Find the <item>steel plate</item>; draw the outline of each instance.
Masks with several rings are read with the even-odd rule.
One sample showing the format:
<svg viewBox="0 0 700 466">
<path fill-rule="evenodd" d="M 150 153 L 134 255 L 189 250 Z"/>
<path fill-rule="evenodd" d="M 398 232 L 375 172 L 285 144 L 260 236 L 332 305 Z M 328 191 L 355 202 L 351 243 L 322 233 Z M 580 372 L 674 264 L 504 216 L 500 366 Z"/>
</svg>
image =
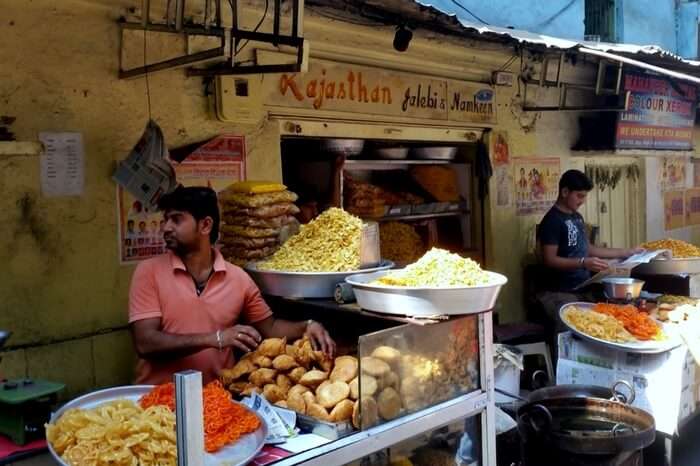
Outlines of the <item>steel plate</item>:
<svg viewBox="0 0 700 466">
<path fill-rule="evenodd" d="M 653 260 L 648 263 L 639 265 L 632 270 L 638 274 L 657 275 L 695 274 L 700 273 L 700 258 L 689 258 L 685 259 L 680 258 L 676 259 L 663 259 Z"/>
<path fill-rule="evenodd" d="M 379 266 L 362 270 L 343 272 L 291 272 L 259 270 L 254 262 L 245 266 L 245 270 L 249 273 L 260 289 L 263 294 L 292 298 L 333 298 L 337 284 L 342 282 L 350 275 L 366 272 L 373 272 L 391 269 L 395 265 L 392 261 L 383 260 Z"/>
<path fill-rule="evenodd" d="M 672 326 L 657 322 L 667 336 L 666 340 L 656 341 L 645 341 L 622 343 L 612 342 L 591 336 L 577 329 L 563 318 L 563 312 L 569 307 L 575 307 L 592 312 L 594 303 L 582 302 L 575 302 L 566 304 L 560 308 L 559 315 L 561 320 L 567 328 L 580 337 L 589 341 L 614 349 L 627 352 L 652 354 L 665 352 L 674 349 L 682 344 L 678 330 Z"/>
<path fill-rule="evenodd" d="M 262 425 L 255 432 L 243 436 L 233 444 L 225 447 L 213 454 L 205 453 L 205 465 L 243 466 L 249 463 L 263 448 L 267 434 L 267 426 L 263 419 L 245 406 L 241 404 L 260 419 Z M 126 399 L 136 402 L 154 387 L 150 385 L 133 385 L 116 387 L 89 393 L 73 400 L 64 405 L 51 416 L 50 423 L 55 423 L 67 410 L 75 408 L 86 409 L 95 408 L 107 402 L 122 399 Z M 69 466 L 60 457 L 49 442 L 48 447 L 51 455 L 60 465 Z"/>
<path fill-rule="evenodd" d="M 417 316 L 426 317 L 440 315 L 455 315 L 472 314 L 487 311 L 493 308 L 502 286 L 507 283 L 507 277 L 493 272 L 487 272 L 492 279 L 490 284 L 471 287 L 447 287 L 443 288 L 411 287 L 401 287 L 369 284 L 390 271 L 376 272 L 349 276 L 345 281 L 352 285 L 358 305 L 364 309 L 377 312 L 410 316 Z"/>
</svg>

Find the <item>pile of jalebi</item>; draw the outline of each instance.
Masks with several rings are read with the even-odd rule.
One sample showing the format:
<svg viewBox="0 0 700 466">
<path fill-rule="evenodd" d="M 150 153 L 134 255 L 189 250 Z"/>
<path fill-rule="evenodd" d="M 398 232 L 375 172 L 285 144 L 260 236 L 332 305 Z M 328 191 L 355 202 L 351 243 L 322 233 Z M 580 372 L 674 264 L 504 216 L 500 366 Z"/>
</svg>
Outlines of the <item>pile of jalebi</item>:
<svg viewBox="0 0 700 466">
<path fill-rule="evenodd" d="M 593 311 L 613 317 L 619 321 L 629 333 L 639 340 L 646 340 L 659 339 L 663 338 L 663 333 L 658 325 L 645 313 L 638 310 L 635 306 L 629 305 L 618 305 L 606 303 L 598 303 L 593 307 Z"/>
<path fill-rule="evenodd" d="M 259 419 L 244 407 L 232 401 L 229 393 L 218 380 L 206 385 L 203 389 L 203 399 L 205 446 L 206 451 L 211 453 L 217 451 L 226 445 L 234 442 L 244 435 L 255 431 L 260 425 Z M 174 411 L 175 407 L 175 388 L 173 382 L 157 386 L 139 400 L 140 406 L 145 409 L 154 405 L 164 405 Z"/>
</svg>

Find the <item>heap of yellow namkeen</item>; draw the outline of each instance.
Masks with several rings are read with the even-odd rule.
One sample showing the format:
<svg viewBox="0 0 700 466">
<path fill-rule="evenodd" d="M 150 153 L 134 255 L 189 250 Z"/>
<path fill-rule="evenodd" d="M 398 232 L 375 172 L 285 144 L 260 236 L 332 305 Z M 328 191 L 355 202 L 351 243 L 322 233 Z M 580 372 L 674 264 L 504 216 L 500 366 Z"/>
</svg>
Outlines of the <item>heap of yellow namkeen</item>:
<svg viewBox="0 0 700 466">
<path fill-rule="evenodd" d="M 360 265 L 360 246 L 363 224 L 362 220 L 338 208 L 330 208 L 306 225 L 301 226 L 300 232 L 289 239 L 282 246 L 270 259 L 257 264 L 258 269 L 297 272 L 338 272 L 358 270 Z"/>
<path fill-rule="evenodd" d="M 661 240 L 652 241 L 641 244 L 641 247 L 649 251 L 667 249 L 671 251 L 674 258 L 685 258 L 700 257 L 700 248 L 692 244 L 680 240 L 672 239 L 663 239 Z"/>
<path fill-rule="evenodd" d="M 442 249 L 432 248 L 419 260 L 403 269 L 391 272 L 373 282 L 374 284 L 407 287 L 437 287 L 472 286 L 488 284 L 491 278 L 488 272 L 484 271 L 477 262 Z"/>
</svg>

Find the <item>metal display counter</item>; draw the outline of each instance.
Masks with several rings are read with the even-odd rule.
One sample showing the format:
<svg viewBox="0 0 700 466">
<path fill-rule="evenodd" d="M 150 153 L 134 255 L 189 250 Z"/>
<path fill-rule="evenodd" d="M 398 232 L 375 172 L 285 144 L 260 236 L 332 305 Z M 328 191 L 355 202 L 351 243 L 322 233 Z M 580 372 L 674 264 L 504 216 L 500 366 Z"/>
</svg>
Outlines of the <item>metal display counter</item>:
<svg viewBox="0 0 700 466">
<path fill-rule="evenodd" d="M 466 362 L 451 371 L 440 372 L 423 386 L 417 386 L 415 390 L 435 397 L 421 398 L 401 393 L 402 403 L 401 414 L 394 419 L 368 427 L 317 447 L 297 453 L 274 463 L 278 465 L 362 465 L 387 464 L 398 459 L 410 459 L 410 465 L 433 465 L 439 458 L 455 460 L 454 464 L 475 465 L 496 465 L 495 409 L 493 387 L 492 330 L 492 312 L 486 312 L 476 315 L 456 317 L 447 320 L 419 321 L 397 325 L 397 316 L 389 316 L 385 322 L 390 328 L 359 336 L 357 348 L 361 363 L 380 345 L 388 345 L 409 350 L 414 354 L 430 350 L 431 361 L 443 361 L 439 353 L 456 356 L 454 330 L 458 328 L 474 329 L 473 334 L 462 334 L 462 342 L 473 346 L 475 368 L 469 368 Z M 339 305 L 329 302 L 294 300 L 300 309 L 304 308 L 315 316 L 322 315 L 328 321 L 343 313 L 354 314 L 353 318 L 358 324 L 367 319 L 384 321 L 383 316 L 372 313 L 368 314 L 352 306 L 343 306 L 334 313 L 332 309 Z M 476 379 L 458 384 L 459 374 L 468 378 L 469 371 Z M 420 361 L 406 359 L 420 373 Z M 466 354 L 459 360 L 466 361 L 471 357 Z M 402 384 L 411 383 L 403 377 Z"/>
</svg>

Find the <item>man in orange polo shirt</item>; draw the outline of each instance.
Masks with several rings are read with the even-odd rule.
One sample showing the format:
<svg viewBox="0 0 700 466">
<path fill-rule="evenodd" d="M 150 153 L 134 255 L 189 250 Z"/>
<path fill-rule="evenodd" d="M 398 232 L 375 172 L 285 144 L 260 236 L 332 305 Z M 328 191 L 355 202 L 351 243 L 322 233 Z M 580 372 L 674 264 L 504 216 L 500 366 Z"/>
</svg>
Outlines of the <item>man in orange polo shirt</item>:
<svg viewBox="0 0 700 466">
<path fill-rule="evenodd" d="M 263 338 L 276 337 L 298 338 L 308 335 L 315 347 L 332 356 L 335 351 L 335 344 L 323 326 L 316 321 L 293 322 L 275 318 L 251 278 L 240 268 L 226 261 L 218 251 L 212 247 L 218 237 L 220 219 L 216 194 L 212 189 L 203 187 L 179 187 L 173 193 L 163 196 L 158 203 L 165 220 L 163 235 L 168 252 L 140 263 L 133 274 L 129 298 L 129 321 L 135 348 L 139 357 L 136 369 L 136 384 L 157 384 L 171 381 L 175 372 L 190 369 L 201 370 L 205 382 L 215 379 L 218 371 L 233 364 L 233 347 L 245 352 L 254 350 Z"/>
</svg>

